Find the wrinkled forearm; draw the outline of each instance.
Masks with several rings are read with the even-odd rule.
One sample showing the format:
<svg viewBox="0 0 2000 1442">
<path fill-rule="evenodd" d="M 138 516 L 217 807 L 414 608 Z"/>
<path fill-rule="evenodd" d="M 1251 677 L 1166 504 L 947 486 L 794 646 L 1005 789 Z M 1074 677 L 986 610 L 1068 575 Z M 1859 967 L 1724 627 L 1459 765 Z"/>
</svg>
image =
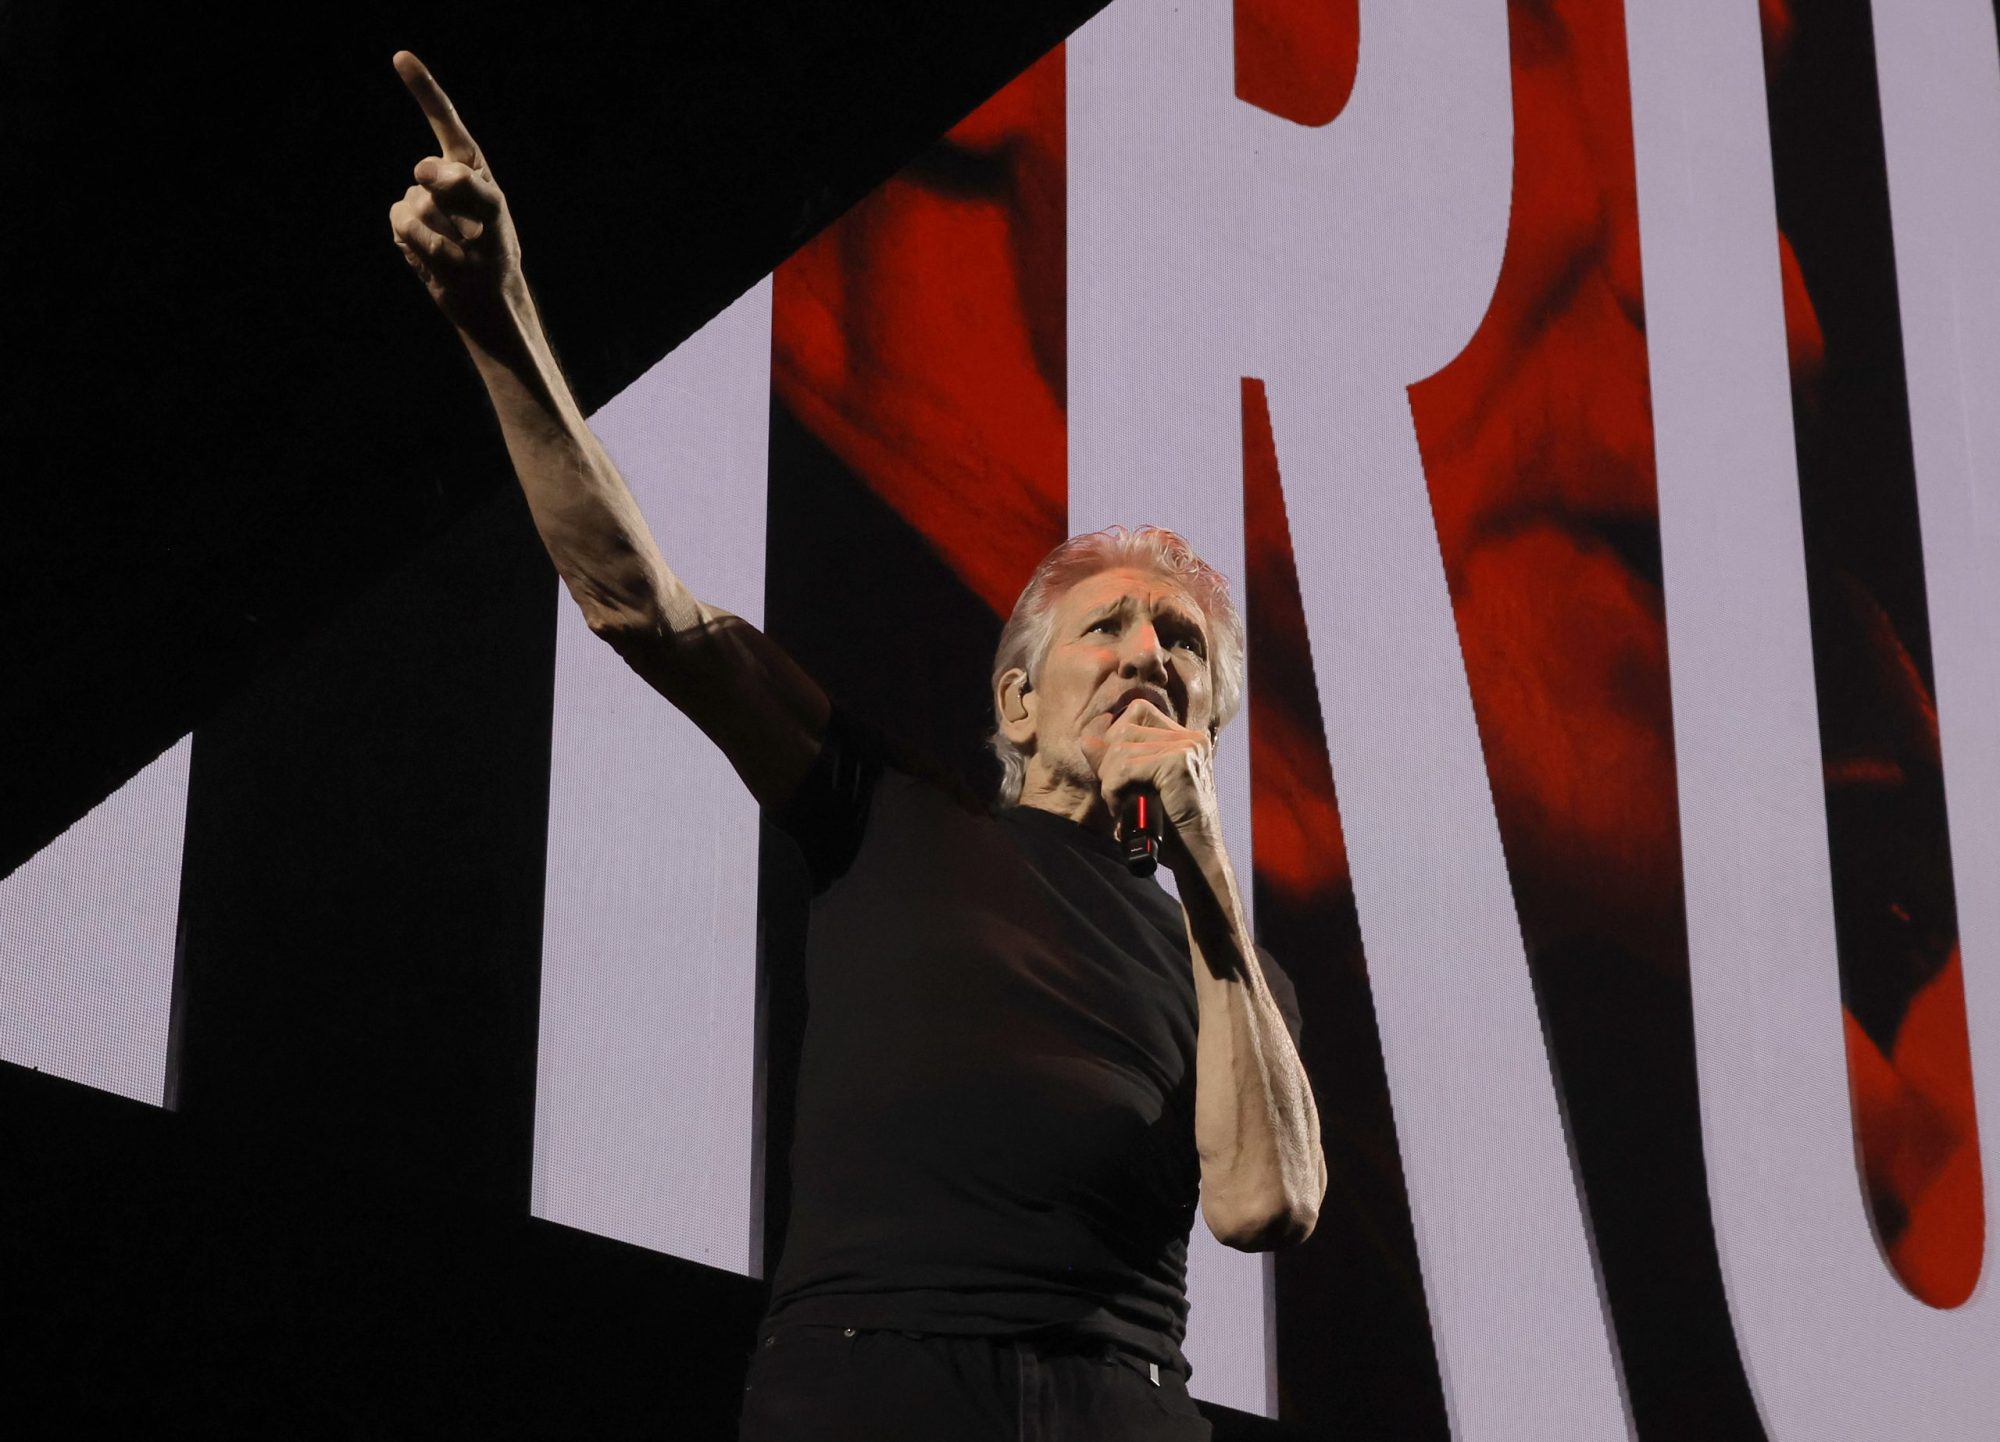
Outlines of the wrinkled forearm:
<svg viewBox="0 0 2000 1442">
<path fill-rule="evenodd" d="M 830 705 L 819 687 L 778 644 L 741 618 L 698 601 L 662 559 L 633 495 L 588 425 L 557 364 L 525 283 L 518 283 L 461 336 L 488 390 L 509 454 L 544 547 L 591 629 L 719 746 L 760 805 L 779 806 L 794 792 L 818 753 Z"/>
<path fill-rule="evenodd" d="M 700 619 L 698 605 L 666 565 L 623 478 L 590 429 L 558 365 L 524 281 L 505 298 L 504 315 L 477 338 L 461 330 L 461 337 L 484 381 L 517 476 L 548 554 L 594 631 L 607 632 L 638 627 L 674 634 L 692 629 Z"/>
<path fill-rule="evenodd" d="M 1176 874 L 1188 924 L 1198 1004 L 1195 1131 L 1201 1166 L 1204 1213 L 1219 1239 L 1246 1250 L 1261 1250 L 1303 1240 L 1313 1229 L 1327 1185 L 1318 1117 L 1310 1086 L 1279 1008 L 1260 967 L 1227 858 L 1217 843 L 1191 848 Z"/>
</svg>

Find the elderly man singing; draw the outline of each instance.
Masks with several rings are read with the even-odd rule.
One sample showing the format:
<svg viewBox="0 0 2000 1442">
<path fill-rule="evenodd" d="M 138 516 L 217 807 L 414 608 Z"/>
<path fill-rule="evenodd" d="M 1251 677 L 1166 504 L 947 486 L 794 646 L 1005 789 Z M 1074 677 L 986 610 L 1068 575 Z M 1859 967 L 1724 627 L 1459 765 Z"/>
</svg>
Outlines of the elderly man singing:
<svg viewBox="0 0 2000 1442">
<path fill-rule="evenodd" d="M 1309 1236 L 1327 1185 L 1317 1115 L 1296 1047 L 1298 1020 L 1290 981 L 1252 942 L 1222 838 L 1213 777 L 1214 737 L 1242 699 L 1243 632 L 1222 580 L 1169 531 L 1085 534 L 1058 547 L 1029 581 L 1002 636 L 991 684 L 1003 783 L 992 808 L 838 710 L 779 646 L 744 621 L 694 598 L 667 567 L 617 470 L 587 426 L 555 362 L 530 296 L 505 198 L 451 103 L 413 54 L 394 61 L 439 142 L 389 215 L 396 244 L 461 337 L 486 384 L 541 538 L 590 627 L 721 748 L 763 809 L 802 850 L 813 879 L 790 1225 L 752 1362 L 740 1431 L 746 1442 L 780 1439 L 1205 1438 L 1209 1432 L 1185 1390 L 1186 1247 L 1197 1204 L 1216 1238 L 1243 1251 L 1269 1250 Z M 1148 808 L 1180 902 L 1140 873 Z"/>
</svg>

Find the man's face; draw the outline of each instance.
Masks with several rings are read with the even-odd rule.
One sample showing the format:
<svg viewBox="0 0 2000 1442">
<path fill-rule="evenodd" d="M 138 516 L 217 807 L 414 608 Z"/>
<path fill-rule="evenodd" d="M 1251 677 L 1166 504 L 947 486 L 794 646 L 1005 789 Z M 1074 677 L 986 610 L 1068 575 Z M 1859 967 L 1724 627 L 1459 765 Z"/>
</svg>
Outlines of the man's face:
<svg viewBox="0 0 2000 1442">
<path fill-rule="evenodd" d="M 1023 688 L 1001 698 L 1008 736 L 1030 751 L 1029 785 L 1076 786 L 1094 792 L 1106 733 L 1126 703 L 1143 695 L 1185 727 L 1208 731 L 1213 718 L 1208 624 L 1200 608 L 1175 581 L 1149 570 L 1122 568 L 1098 573 L 1074 585 L 1056 604 L 1049 650 Z"/>
</svg>

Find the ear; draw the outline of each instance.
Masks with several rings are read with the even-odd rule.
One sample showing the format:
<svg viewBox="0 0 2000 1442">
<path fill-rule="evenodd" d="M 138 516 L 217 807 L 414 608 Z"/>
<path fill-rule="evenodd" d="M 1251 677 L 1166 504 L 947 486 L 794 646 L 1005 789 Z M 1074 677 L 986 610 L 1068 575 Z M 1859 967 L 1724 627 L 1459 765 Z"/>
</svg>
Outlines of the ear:
<svg viewBox="0 0 2000 1442">
<path fill-rule="evenodd" d="M 1017 747 L 1028 749 L 1035 733 L 1034 711 L 1037 698 L 1031 686 L 1025 669 L 1016 666 L 1003 673 L 996 684 L 996 709 L 999 716 L 1002 734 Z"/>
</svg>

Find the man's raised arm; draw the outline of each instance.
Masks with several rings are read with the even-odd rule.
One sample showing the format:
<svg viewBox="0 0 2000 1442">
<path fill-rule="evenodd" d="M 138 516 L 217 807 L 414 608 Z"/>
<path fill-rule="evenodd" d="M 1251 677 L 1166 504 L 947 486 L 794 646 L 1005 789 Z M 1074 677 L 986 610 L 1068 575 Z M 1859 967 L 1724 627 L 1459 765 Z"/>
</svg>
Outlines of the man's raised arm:
<svg viewBox="0 0 2000 1442">
<path fill-rule="evenodd" d="M 722 748 L 759 803 L 772 807 L 786 801 L 810 768 L 826 725 L 829 704 L 820 689 L 781 648 L 744 620 L 698 601 L 666 566 L 626 484 L 588 426 L 558 368 L 523 275 L 519 243 L 503 196 L 482 154 L 444 93 L 418 58 L 404 50 L 393 64 L 431 125 L 441 153 L 419 161 L 411 188 L 389 211 L 394 241 L 464 342 L 488 388 L 516 472 L 547 551 L 591 628 Z"/>
</svg>

